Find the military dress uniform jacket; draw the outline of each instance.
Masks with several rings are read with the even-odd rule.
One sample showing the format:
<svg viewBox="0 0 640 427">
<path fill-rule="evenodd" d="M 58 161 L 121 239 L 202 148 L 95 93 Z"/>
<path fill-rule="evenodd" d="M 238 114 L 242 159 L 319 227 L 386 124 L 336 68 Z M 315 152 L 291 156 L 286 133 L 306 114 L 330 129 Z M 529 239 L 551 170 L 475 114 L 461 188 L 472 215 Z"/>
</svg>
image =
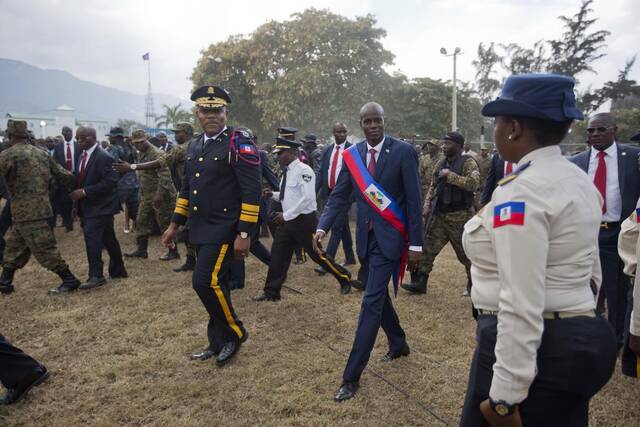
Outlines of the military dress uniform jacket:
<svg viewBox="0 0 640 427">
<path fill-rule="evenodd" d="M 231 243 L 239 232 L 251 232 L 256 225 L 258 220 L 261 191 L 260 163 L 258 150 L 249 138 L 238 138 L 234 143 L 236 149 L 230 148 L 233 129 L 227 128 L 213 140 L 204 143 L 204 134 L 192 140 L 188 148 L 185 163 L 184 178 L 172 220 L 176 224 L 183 225 L 188 221 L 190 229 L 189 236 L 190 242 L 197 245 Z"/>
</svg>

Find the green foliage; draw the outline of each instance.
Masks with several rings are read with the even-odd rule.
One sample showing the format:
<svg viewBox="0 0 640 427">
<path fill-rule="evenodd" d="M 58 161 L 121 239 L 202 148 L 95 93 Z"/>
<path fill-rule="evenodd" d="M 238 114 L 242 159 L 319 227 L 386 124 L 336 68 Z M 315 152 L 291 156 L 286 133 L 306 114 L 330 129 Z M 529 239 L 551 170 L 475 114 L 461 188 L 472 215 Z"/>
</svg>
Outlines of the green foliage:
<svg viewBox="0 0 640 427">
<path fill-rule="evenodd" d="M 167 128 L 171 128 L 180 122 L 187 122 L 194 123 L 194 117 L 192 113 L 183 109 L 181 103 L 174 106 L 169 106 L 163 103 L 164 114 L 157 117 L 156 122 L 156 126 L 160 128 L 164 127 Z"/>
<path fill-rule="evenodd" d="M 482 102 L 485 103 L 491 100 L 500 87 L 501 81 L 496 78 L 497 71 L 496 66 L 500 65 L 503 58 L 496 52 L 495 43 L 491 42 L 486 49 L 481 41 L 478 47 L 477 52 L 478 58 L 472 61 L 472 65 L 476 68 L 476 90 L 479 95 Z"/>
<path fill-rule="evenodd" d="M 122 128 L 124 130 L 125 134 L 130 134 L 132 130 L 139 129 L 144 129 L 145 125 L 134 120 L 124 119 L 118 119 L 117 124 L 117 126 Z"/>
</svg>

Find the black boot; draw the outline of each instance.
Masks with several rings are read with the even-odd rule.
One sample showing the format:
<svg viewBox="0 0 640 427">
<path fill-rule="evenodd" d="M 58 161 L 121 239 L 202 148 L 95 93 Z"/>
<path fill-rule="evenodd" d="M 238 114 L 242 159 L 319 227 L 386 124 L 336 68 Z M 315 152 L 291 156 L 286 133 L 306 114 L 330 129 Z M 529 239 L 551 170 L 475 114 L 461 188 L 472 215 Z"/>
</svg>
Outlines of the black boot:
<svg viewBox="0 0 640 427">
<path fill-rule="evenodd" d="M 177 247 L 175 244 L 173 248 L 169 248 L 167 253 L 159 258 L 159 260 L 166 261 L 177 259 L 181 258 L 180 257 Z"/>
<path fill-rule="evenodd" d="M 62 283 L 56 288 L 50 289 L 48 293 L 52 295 L 66 293 L 71 292 L 77 290 L 80 285 L 80 282 L 71 272 L 67 266 L 66 268 L 58 272 L 56 272 L 62 280 Z"/>
<path fill-rule="evenodd" d="M 180 272 L 193 271 L 195 267 L 196 259 L 196 258 L 190 255 L 187 255 L 185 262 L 182 266 L 178 267 L 173 270 L 175 272 Z"/>
<path fill-rule="evenodd" d="M 147 253 L 148 245 L 148 238 L 146 237 L 137 237 L 136 239 L 138 247 L 136 251 L 129 253 L 125 253 L 124 256 L 127 257 L 148 258 L 148 251 Z"/>
<path fill-rule="evenodd" d="M 0 293 L 6 294 L 10 294 L 14 291 L 14 287 L 12 283 L 15 272 L 15 270 L 5 267 L 2 271 L 0 278 Z"/>
<path fill-rule="evenodd" d="M 412 293 L 419 294 L 426 294 L 427 290 L 427 280 L 428 276 L 422 272 L 417 271 L 411 274 L 412 282 L 413 283 L 407 284 L 402 283 L 401 287 L 406 290 Z"/>
</svg>

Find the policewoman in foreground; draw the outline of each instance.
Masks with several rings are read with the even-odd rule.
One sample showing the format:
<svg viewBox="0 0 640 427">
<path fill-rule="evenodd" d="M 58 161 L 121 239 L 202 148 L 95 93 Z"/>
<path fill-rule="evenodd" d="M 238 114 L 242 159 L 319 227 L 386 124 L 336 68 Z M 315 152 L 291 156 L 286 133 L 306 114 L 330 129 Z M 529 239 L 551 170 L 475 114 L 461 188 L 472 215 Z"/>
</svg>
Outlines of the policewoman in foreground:
<svg viewBox="0 0 640 427">
<path fill-rule="evenodd" d="M 594 295 L 600 283 L 600 268 L 598 256 L 598 235 L 602 212 L 600 195 L 586 174 L 562 156 L 559 144 L 566 135 L 573 120 L 584 118 L 575 103 L 574 81 L 568 77 L 550 74 L 509 76 L 498 99 L 483 106 L 482 115 L 495 118 L 494 139 L 501 158 L 518 165 L 514 172 L 503 179 L 487 205 L 464 226 L 463 245 L 472 265 L 472 300 L 478 311 L 477 340 L 461 422 L 461 426 L 587 426 L 589 400 L 606 384 L 613 372 L 616 356 L 615 336 L 608 322 L 595 314 L 596 301 Z"/>
</svg>

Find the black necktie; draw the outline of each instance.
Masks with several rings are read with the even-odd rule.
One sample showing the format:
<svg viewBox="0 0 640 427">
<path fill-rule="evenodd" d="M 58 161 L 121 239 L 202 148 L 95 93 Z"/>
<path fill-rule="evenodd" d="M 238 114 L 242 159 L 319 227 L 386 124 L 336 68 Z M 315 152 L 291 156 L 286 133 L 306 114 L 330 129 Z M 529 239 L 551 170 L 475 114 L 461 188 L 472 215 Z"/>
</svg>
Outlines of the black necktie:
<svg viewBox="0 0 640 427">
<path fill-rule="evenodd" d="M 283 178 L 281 183 L 280 192 L 279 198 L 281 203 L 283 202 L 286 185 L 287 173 L 288 167 L 286 167 L 284 173 Z"/>
</svg>

